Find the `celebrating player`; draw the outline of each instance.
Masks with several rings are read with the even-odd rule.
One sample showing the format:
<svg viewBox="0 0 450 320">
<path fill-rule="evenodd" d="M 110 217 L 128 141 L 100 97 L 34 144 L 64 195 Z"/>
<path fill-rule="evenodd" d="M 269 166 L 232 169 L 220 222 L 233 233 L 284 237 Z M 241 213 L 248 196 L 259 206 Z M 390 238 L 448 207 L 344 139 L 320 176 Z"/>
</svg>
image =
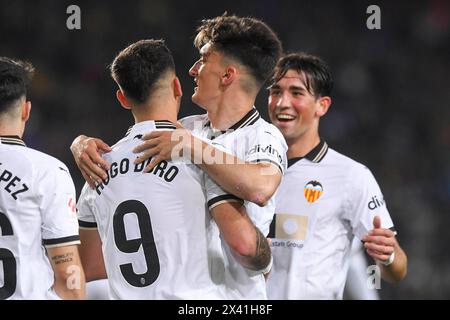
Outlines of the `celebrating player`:
<svg viewBox="0 0 450 320">
<path fill-rule="evenodd" d="M 289 54 L 278 62 L 269 92 L 269 113 L 272 123 L 280 129 L 288 144 L 288 168 L 277 195 L 276 215 L 271 226 L 272 250 L 274 258 L 273 268 L 268 278 L 268 296 L 272 299 L 341 299 L 347 272 L 352 239 L 355 236 L 363 241 L 368 254 L 377 261 L 383 278 L 390 281 L 398 281 L 405 276 L 407 267 L 407 258 L 396 239 L 393 224 L 378 184 L 369 169 L 363 165 L 331 149 L 319 135 L 319 121 L 327 112 L 331 104 L 332 79 L 327 66 L 320 58 L 304 54 Z"/>
<path fill-rule="evenodd" d="M 81 255 L 88 281 L 108 277 L 111 297 L 123 299 L 227 299 L 233 297 L 231 288 L 224 286 L 226 262 L 222 249 L 219 232 L 233 256 L 250 274 L 261 275 L 271 261 L 270 249 L 265 237 L 251 222 L 240 199 L 224 192 L 189 161 L 162 161 L 148 173 L 143 172 L 145 163 L 134 164 L 136 156 L 132 151 L 141 141 L 141 137 L 147 132 L 174 131 L 182 93 L 180 84 L 176 74 L 172 56 L 162 40 L 142 40 L 127 47 L 115 58 L 111 66 L 111 75 L 118 85 L 117 97 L 123 107 L 132 111 L 136 124 L 129 129 L 125 137 L 114 145 L 111 151 L 103 156 L 111 165 L 107 178 L 92 190 L 86 183 L 79 201 L 80 234 L 82 241 Z"/>
<path fill-rule="evenodd" d="M 205 115 L 187 117 L 181 121 L 186 129 L 179 129 L 174 132 L 155 132 L 143 135 L 142 139 L 148 140 L 136 148 L 135 152 L 142 152 L 137 160 L 137 164 L 144 164 L 150 169 L 160 161 L 170 159 L 174 148 L 179 146 L 180 139 L 184 152 L 183 156 L 200 166 L 216 182 L 228 192 L 246 201 L 245 206 L 249 216 L 263 234 L 267 236 L 273 216 L 275 205 L 273 196 L 281 180 L 282 173 L 286 165 L 286 144 L 279 130 L 262 119 L 254 106 L 256 97 L 264 82 L 268 79 L 281 53 L 281 43 L 273 31 L 264 22 L 251 18 L 224 15 L 211 19 L 204 20 L 198 29 L 194 43 L 199 50 L 201 58 L 190 68 L 190 73 L 197 85 L 191 100 L 208 111 Z M 92 185 L 94 180 L 100 181 L 107 178 L 105 170 L 111 166 L 100 157 L 98 151 L 110 151 L 101 140 L 80 136 L 73 142 L 72 149 L 76 161 L 84 176 Z M 251 274 L 236 261 L 225 246 L 229 267 L 225 270 L 228 287 L 234 288 L 234 298 L 261 299 L 266 298 L 264 276 Z M 229 154 L 214 148 L 212 152 L 204 152 L 212 147 L 195 136 L 211 140 Z M 213 162 L 205 158 L 213 153 L 215 158 L 224 160 Z M 229 156 L 233 154 L 232 161 L 225 161 Z M 155 158 L 149 164 L 148 159 L 151 157 Z M 215 197 L 214 201 L 219 201 L 221 197 Z"/>
</svg>

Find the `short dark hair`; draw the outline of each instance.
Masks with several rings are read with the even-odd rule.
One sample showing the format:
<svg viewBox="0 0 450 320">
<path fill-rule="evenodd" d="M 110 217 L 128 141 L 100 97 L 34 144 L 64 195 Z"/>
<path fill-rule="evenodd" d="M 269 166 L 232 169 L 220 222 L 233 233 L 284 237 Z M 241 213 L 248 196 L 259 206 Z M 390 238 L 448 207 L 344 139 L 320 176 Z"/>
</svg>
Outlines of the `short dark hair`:
<svg viewBox="0 0 450 320">
<path fill-rule="evenodd" d="M 333 86 L 333 80 L 328 67 L 324 60 L 316 56 L 301 52 L 298 53 L 293 53 L 287 54 L 280 59 L 277 64 L 274 71 L 274 75 L 271 82 L 272 85 L 282 79 L 289 70 L 295 70 L 300 74 L 304 74 L 306 83 L 305 84 L 308 91 L 317 98 L 324 96 L 330 96 Z"/>
<path fill-rule="evenodd" d="M 152 39 L 148 40 L 141 40 L 132 44 L 120 52 L 115 58 L 110 67 L 112 77 L 122 89 L 127 97 L 137 103 L 145 103 L 155 88 L 155 85 L 162 75 L 169 71 L 175 71 L 175 64 L 171 53 L 165 44 L 163 40 L 157 40 Z"/>
<path fill-rule="evenodd" d="M 7 112 L 14 106 L 14 103 L 22 97 L 27 97 L 27 93 L 34 73 L 34 68 L 31 63 L 5 57 L 0 57 L 0 114 Z"/>
<path fill-rule="evenodd" d="M 200 50 L 206 43 L 210 42 L 214 48 L 226 56 L 236 60 L 248 68 L 260 87 L 270 78 L 274 67 L 282 52 L 282 47 L 281 42 L 273 30 L 263 22 L 254 18 L 246 17 L 229 16 L 225 14 L 214 18 L 203 20 L 197 30 L 197 34 L 194 41 L 196 48 Z"/>
</svg>

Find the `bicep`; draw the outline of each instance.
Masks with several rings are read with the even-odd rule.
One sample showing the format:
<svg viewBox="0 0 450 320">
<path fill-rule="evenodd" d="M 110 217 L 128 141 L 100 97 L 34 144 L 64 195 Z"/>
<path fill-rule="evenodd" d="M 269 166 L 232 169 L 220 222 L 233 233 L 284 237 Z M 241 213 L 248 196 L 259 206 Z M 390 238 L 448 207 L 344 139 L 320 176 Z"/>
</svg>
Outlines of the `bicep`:
<svg viewBox="0 0 450 320">
<path fill-rule="evenodd" d="M 261 162 L 253 165 L 256 167 L 256 173 L 254 179 L 252 179 L 253 183 L 256 189 L 248 200 L 262 206 L 266 205 L 267 201 L 274 195 L 278 188 L 281 182 L 282 178 L 282 169 L 278 165 L 271 162 Z"/>
<path fill-rule="evenodd" d="M 235 201 L 228 200 L 215 206 L 210 209 L 211 214 L 215 220 L 218 225 L 220 229 L 224 229 L 231 228 L 236 224 L 241 223 L 247 219 L 247 216 L 245 208 L 243 205 L 242 201 L 236 199 Z"/>
<path fill-rule="evenodd" d="M 247 214 L 245 207 L 240 201 L 233 201 L 231 202 L 227 202 L 221 203 L 213 208 L 210 209 L 211 213 L 217 224 L 224 239 L 231 249 L 241 255 L 251 255 L 254 253 L 256 244 L 255 228 Z"/>
<path fill-rule="evenodd" d="M 260 172 L 260 175 L 265 177 L 268 183 L 275 187 L 275 188 L 274 192 L 279 185 L 281 181 L 283 173 L 282 169 L 278 164 L 270 162 L 260 162 L 256 164 Z"/>
</svg>

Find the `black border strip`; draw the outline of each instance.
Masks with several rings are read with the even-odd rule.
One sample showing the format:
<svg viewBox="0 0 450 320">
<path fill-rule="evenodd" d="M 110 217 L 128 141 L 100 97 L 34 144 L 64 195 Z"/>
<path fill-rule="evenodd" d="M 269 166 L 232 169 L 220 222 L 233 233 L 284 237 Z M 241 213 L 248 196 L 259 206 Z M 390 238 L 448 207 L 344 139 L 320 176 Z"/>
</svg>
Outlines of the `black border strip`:
<svg viewBox="0 0 450 320">
<path fill-rule="evenodd" d="M 70 242 L 79 241 L 80 239 L 79 235 L 75 235 L 71 236 L 59 238 L 51 239 L 43 239 L 43 244 L 47 246 L 61 244 Z"/>
<path fill-rule="evenodd" d="M 225 194 L 213 198 L 211 199 L 207 202 L 208 208 L 210 208 L 214 206 L 214 204 L 215 204 L 222 201 L 232 200 L 236 201 L 240 201 L 242 202 L 243 200 L 231 194 Z"/>
<path fill-rule="evenodd" d="M 95 228 L 96 230 L 97 226 L 98 228 L 97 223 L 93 222 L 85 222 L 87 221 L 78 220 L 79 226 L 83 228 Z"/>
</svg>

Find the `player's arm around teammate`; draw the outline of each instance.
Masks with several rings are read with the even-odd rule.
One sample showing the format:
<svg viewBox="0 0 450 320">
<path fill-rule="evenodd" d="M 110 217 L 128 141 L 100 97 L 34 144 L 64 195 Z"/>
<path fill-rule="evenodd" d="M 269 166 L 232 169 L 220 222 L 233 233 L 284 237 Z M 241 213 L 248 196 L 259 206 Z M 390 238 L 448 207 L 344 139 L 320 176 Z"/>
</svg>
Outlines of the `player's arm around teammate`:
<svg viewBox="0 0 450 320">
<path fill-rule="evenodd" d="M 141 163 L 153 157 L 152 161 L 146 166 L 145 171 L 149 171 L 161 161 L 172 159 L 172 149 L 180 150 L 179 156 L 183 155 L 181 150 L 186 150 L 186 156 L 201 167 L 212 179 L 216 181 L 227 191 L 241 198 L 262 206 L 271 198 L 281 182 L 282 173 L 271 163 L 252 163 L 244 161 L 228 153 L 224 152 L 193 136 L 189 130 L 180 128 L 173 132 L 154 132 L 142 137 L 145 141 L 134 150 L 142 153 L 135 163 Z M 72 143 L 71 150 L 82 175 L 91 187 L 107 178 L 106 170 L 110 169 L 110 165 L 100 155 L 110 151 L 110 147 L 100 139 L 80 135 Z M 204 159 L 206 154 L 219 161 L 209 162 Z M 175 140 L 171 137 L 182 137 Z"/>
<path fill-rule="evenodd" d="M 196 164 L 227 191 L 241 198 L 262 206 L 272 197 L 281 182 L 282 174 L 275 165 L 267 162 L 261 163 L 254 163 L 240 159 L 232 154 L 222 151 L 212 145 L 193 135 L 190 130 L 180 128 L 171 133 L 165 132 L 158 133 L 155 132 L 142 136 L 143 143 L 134 150 L 139 156 L 135 163 L 141 163 L 146 161 L 151 158 L 150 163 L 146 166 L 145 170 L 150 171 L 160 162 L 164 160 L 170 160 L 174 157 L 186 157 Z"/>
<path fill-rule="evenodd" d="M 196 104 L 207 111 L 208 125 L 212 132 L 242 132 L 242 129 L 256 123 L 259 118 L 259 114 L 254 107 L 257 94 L 270 75 L 282 51 L 281 42 L 271 28 L 261 21 L 246 17 L 229 16 L 225 15 L 210 19 L 205 19 L 197 30 L 194 43 L 199 51 L 200 58 L 190 68 L 189 73 L 196 85 L 191 99 Z M 280 164 L 285 152 L 285 142 L 282 136 L 268 126 L 253 130 L 247 131 L 245 135 L 240 135 L 237 144 L 245 146 L 248 142 L 248 147 L 244 155 L 240 153 L 227 154 L 194 137 L 188 130 L 178 130 L 173 133 L 153 133 L 142 136 L 144 143 L 133 151 L 141 153 L 137 163 L 141 163 L 153 156 L 152 163 L 146 166 L 148 171 L 160 161 L 172 159 L 172 151 L 177 146 L 188 151 L 183 156 L 202 168 L 213 180 L 230 193 L 264 207 L 274 194 L 280 184 L 282 175 Z M 86 180 L 93 186 L 93 181 L 99 182 L 107 177 L 104 170 L 110 166 L 99 158 L 99 153 L 110 150 L 101 140 L 80 136 L 72 144 L 71 149 L 76 161 Z M 194 128 L 186 127 L 196 133 L 195 123 Z M 203 138 L 213 139 L 213 137 L 201 136 Z M 239 155 L 242 161 L 233 155 Z M 212 158 L 219 161 L 208 161 Z"/>
</svg>

